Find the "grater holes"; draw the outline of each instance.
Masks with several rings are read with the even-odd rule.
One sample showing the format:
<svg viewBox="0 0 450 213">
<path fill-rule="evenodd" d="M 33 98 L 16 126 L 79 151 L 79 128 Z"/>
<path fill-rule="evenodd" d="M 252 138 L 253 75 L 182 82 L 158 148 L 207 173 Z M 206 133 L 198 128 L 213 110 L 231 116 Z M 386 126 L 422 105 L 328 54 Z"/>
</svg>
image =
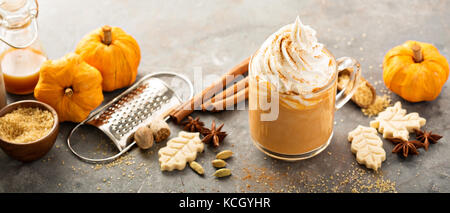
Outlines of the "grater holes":
<svg viewBox="0 0 450 213">
<path fill-rule="evenodd" d="M 164 108 L 163 104 L 172 102 L 172 93 L 169 93 L 166 87 L 161 83 L 150 78 L 139 85 L 135 89 L 124 95 L 117 102 L 112 104 L 108 110 L 111 112 L 108 116 L 102 116 L 107 120 L 104 124 L 110 124 L 108 129 L 113 137 L 117 139 L 118 143 L 120 143 L 138 126 L 144 122 L 154 114 L 158 110 Z"/>
</svg>

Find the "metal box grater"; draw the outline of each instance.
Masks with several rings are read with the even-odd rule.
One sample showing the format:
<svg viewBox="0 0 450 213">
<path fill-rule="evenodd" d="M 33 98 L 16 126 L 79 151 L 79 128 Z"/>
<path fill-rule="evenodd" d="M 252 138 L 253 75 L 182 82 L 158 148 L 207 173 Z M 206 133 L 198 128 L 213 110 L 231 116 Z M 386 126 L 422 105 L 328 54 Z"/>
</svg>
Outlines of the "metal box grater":
<svg viewBox="0 0 450 213">
<path fill-rule="evenodd" d="M 90 162 L 101 162 L 105 160 L 112 160 L 119 156 L 129 149 L 134 144 L 133 139 L 134 132 L 139 128 L 150 123 L 153 118 L 160 116 L 165 112 L 174 107 L 182 103 L 181 99 L 176 94 L 176 93 L 161 80 L 155 77 L 157 75 L 169 74 L 179 77 L 188 82 L 191 89 L 191 97 L 193 94 L 191 82 L 183 76 L 173 73 L 156 73 L 145 76 L 141 80 L 104 106 L 91 114 L 87 119 L 76 126 L 69 135 L 67 142 L 70 149 L 74 154 L 83 159 Z M 105 159 L 92 159 L 86 158 L 80 155 L 73 150 L 70 143 L 71 136 L 78 127 L 85 124 L 89 124 L 96 127 L 106 134 L 114 143 L 120 152 L 118 155 Z"/>
</svg>

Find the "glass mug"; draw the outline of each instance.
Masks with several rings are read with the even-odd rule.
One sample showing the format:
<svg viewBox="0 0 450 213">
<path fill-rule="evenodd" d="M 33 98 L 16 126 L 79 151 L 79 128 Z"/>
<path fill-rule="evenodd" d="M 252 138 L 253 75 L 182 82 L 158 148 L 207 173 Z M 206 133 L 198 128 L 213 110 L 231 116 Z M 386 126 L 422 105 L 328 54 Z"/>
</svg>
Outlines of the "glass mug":
<svg viewBox="0 0 450 213">
<path fill-rule="evenodd" d="M 328 84 L 321 88 L 308 94 L 294 95 L 296 94 L 283 94 L 277 91 L 274 86 L 267 82 L 258 82 L 258 76 L 253 77 L 252 62 L 254 57 L 250 60 L 249 67 L 249 124 L 252 140 L 256 147 L 263 152 L 271 157 L 283 160 L 292 161 L 301 160 L 313 157 L 321 152 L 329 145 L 333 135 L 334 119 L 334 113 L 346 103 L 351 98 L 360 82 L 360 76 L 361 72 L 360 65 L 355 59 L 348 57 L 344 57 L 337 59 L 327 50 L 323 50 L 332 60 L 332 65 L 334 69 L 333 75 Z M 350 80 L 346 86 L 336 95 L 338 73 L 346 69 L 352 70 Z M 265 105 L 261 103 L 267 101 Z"/>
</svg>

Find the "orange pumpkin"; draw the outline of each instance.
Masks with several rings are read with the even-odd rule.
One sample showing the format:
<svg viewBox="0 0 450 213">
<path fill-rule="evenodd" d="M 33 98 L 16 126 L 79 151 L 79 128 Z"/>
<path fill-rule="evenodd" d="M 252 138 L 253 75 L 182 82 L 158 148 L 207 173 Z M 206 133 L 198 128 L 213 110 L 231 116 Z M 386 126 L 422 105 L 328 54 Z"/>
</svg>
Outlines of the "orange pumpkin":
<svg viewBox="0 0 450 213">
<path fill-rule="evenodd" d="M 440 54 L 437 48 L 430 44 L 414 41 L 407 41 L 407 42 L 390 50 L 385 56 L 383 64 L 383 79 L 386 86 L 392 91 L 400 96 L 404 99 L 411 102 L 431 101 L 437 98 L 440 93 L 443 86 L 447 80 L 449 75 L 449 65 L 445 57 Z"/>
<path fill-rule="evenodd" d="M 140 53 L 140 49 L 136 40 L 121 29 L 117 27 L 105 26 L 92 32 L 84 37 L 78 44 L 75 52 L 81 56 L 87 63 L 95 67 L 102 73 L 103 79 L 103 91 L 111 91 L 132 85 L 136 79 L 137 71 L 141 56 Z"/>
<path fill-rule="evenodd" d="M 91 111 L 100 105 L 103 101 L 102 84 L 102 77 L 99 71 L 82 60 L 81 57 L 73 53 L 71 53 L 58 60 L 48 60 L 41 65 L 39 80 L 34 91 L 34 95 L 36 99 L 52 106 L 57 111 L 60 122 L 66 121 L 80 122 L 87 118 Z"/>
</svg>

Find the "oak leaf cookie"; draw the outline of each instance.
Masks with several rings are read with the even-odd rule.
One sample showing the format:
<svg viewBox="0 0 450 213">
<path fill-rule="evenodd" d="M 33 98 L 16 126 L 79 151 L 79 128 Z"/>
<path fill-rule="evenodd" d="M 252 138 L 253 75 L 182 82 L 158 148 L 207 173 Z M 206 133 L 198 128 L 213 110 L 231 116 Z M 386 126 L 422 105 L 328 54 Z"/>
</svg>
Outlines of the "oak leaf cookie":
<svg viewBox="0 0 450 213">
<path fill-rule="evenodd" d="M 348 134 L 348 139 L 351 143 L 351 149 L 352 153 L 356 154 L 356 159 L 358 163 L 363 164 L 368 168 L 375 170 L 381 167 L 381 163 L 386 159 L 386 152 L 382 147 L 383 143 L 377 134 L 377 130 L 371 127 L 365 127 L 360 125 Z"/>
<path fill-rule="evenodd" d="M 160 149 L 158 153 L 160 166 L 162 171 L 171 171 L 175 169 L 179 170 L 183 170 L 185 167 L 187 162 L 190 162 L 196 159 L 197 155 L 197 152 L 202 152 L 204 148 L 204 145 L 201 141 L 198 132 L 192 133 L 182 131 L 178 133 L 178 137 L 173 138 L 168 141 L 166 146 Z"/>
<path fill-rule="evenodd" d="M 420 117 L 418 113 L 415 112 L 407 114 L 405 109 L 402 109 L 401 102 L 396 102 L 394 106 L 386 108 L 385 111 L 379 113 L 379 114 L 375 120 L 370 122 L 370 126 L 377 129 L 381 133 L 382 133 L 384 138 L 397 138 L 405 141 L 409 141 L 409 133 L 415 130 L 419 130 L 426 122 L 425 118 Z"/>
</svg>

